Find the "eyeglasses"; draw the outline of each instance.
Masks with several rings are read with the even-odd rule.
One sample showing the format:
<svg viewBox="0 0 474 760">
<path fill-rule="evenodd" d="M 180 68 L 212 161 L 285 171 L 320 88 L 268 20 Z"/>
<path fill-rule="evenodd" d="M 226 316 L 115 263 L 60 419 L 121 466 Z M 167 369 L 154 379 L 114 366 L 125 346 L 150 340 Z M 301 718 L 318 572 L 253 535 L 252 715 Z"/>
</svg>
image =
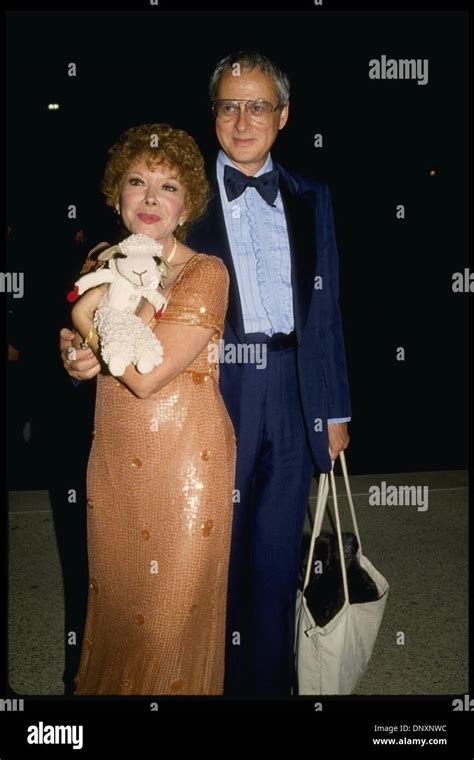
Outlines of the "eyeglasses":
<svg viewBox="0 0 474 760">
<path fill-rule="evenodd" d="M 223 122 L 229 122 L 235 120 L 241 113 L 240 103 L 245 103 L 245 110 L 251 121 L 258 123 L 263 123 L 268 122 L 271 118 L 271 114 L 280 108 L 280 105 L 274 106 L 270 102 L 263 100 L 217 100 L 212 103 L 212 110 L 216 119 Z"/>
</svg>

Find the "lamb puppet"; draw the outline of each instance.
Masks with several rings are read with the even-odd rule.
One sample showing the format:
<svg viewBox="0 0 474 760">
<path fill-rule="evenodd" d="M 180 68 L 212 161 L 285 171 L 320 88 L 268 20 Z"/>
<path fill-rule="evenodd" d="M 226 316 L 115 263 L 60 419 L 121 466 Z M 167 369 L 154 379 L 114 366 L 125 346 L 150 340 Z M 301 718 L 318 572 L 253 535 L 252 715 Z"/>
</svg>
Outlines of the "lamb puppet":
<svg viewBox="0 0 474 760">
<path fill-rule="evenodd" d="M 152 304 L 156 312 L 165 309 L 167 301 L 157 288 L 161 286 L 162 278 L 172 273 L 172 268 L 168 262 L 161 258 L 162 245 L 148 235 L 132 234 L 117 245 L 103 251 L 97 258 L 105 263 L 102 268 L 82 276 L 77 282 L 69 300 L 73 300 L 91 288 L 106 283 L 110 284 L 94 315 L 94 324 L 99 334 L 101 353 L 113 377 L 122 375 L 129 363 L 133 363 L 139 373 L 146 373 L 163 362 L 163 347 L 150 328 L 134 313 L 142 297 Z"/>
</svg>

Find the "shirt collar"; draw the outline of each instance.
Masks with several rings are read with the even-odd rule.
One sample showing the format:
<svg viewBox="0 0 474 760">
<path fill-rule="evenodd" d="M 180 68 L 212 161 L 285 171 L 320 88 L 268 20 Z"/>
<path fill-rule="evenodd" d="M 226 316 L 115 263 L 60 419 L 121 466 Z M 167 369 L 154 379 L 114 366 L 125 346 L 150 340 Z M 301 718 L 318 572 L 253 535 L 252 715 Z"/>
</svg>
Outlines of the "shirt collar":
<svg viewBox="0 0 474 760">
<path fill-rule="evenodd" d="M 217 160 L 217 169 L 218 177 L 223 178 L 224 170 L 225 165 L 230 165 L 237 169 L 238 168 L 225 153 L 221 148 L 218 153 Z M 273 163 L 272 158 L 270 152 L 264 164 L 258 171 L 254 176 L 258 176 L 273 169 Z"/>
</svg>

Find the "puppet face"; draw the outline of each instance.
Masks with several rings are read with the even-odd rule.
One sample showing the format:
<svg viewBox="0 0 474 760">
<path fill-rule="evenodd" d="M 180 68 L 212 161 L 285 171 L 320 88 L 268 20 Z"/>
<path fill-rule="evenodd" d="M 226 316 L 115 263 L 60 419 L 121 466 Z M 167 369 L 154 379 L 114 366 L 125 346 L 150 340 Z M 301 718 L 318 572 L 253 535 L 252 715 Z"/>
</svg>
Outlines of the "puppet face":
<svg viewBox="0 0 474 760">
<path fill-rule="evenodd" d="M 122 182 L 120 200 L 116 207 L 120 213 L 125 227 L 132 233 L 136 234 L 141 233 L 157 239 L 162 239 L 172 234 L 180 221 L 186 220 L 185 199 L 185 191 L 184 187 L 177 178 L 176 172 L 165 164 L 158 164 L 151 170 L 143 159 L 129 168 L 125 174 Z"/>
<path fill-rule="evenodd" d="M 148 255 L 140 254 L 136 254 L 114 259 L 115 266 L 118 272 L 126 279 L 133 284 L 139 287 L 157 287 L 159 280 L 159 274 L 156 261 Z"/>
</svg>

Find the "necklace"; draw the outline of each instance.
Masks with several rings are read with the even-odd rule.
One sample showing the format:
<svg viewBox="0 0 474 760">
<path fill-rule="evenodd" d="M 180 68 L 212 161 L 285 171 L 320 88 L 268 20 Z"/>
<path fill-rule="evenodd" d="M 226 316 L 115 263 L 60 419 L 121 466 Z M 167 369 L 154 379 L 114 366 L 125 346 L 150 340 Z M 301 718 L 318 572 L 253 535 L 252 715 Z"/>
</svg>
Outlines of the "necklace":
<svg viewBox="0 0 474 760">
<path fill-rule="evenodd" d="M 172 250 L 169 257 L 166 259 L 164 260 L 169 264 L 172 260 L 176 252 L 177 248 L 177 240 L 173 234 L 174 244 Z"/>
</svg>

